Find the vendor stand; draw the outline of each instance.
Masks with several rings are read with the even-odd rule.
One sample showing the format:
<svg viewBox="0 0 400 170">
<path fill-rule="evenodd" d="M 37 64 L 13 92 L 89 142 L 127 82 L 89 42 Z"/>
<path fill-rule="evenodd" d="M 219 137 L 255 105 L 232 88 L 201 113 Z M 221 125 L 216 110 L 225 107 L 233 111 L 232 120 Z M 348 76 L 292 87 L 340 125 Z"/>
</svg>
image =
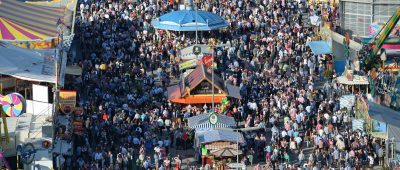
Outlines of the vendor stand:
<svg viewBox="0 0 400 170">
<path fill-rule="evenodd" d="M 219 164 L 223 163 L 223 166 L 227 164 L 235 162 L 237 157 L 243 153 L 240 149 L 240 145 L 244 144 L 245 142 L 243 135 L 239 132 L 230 130 L 211 130 L 209 131 L 196 131 L 196 136 L 195 140 L 197 148 L 201 154 L 201 158 L 202 166 L 209 164 L 215 167 Z"/>
<path fill-rule="evenodd" d="M 368 86 L 369 84 L 368 79 L 366 76 L 356 75 L 353 74 L 353 71 L 349 70 L 345 70 L 345 71 L 341 77 L 340 75 L 337 79 L 337 83 L 345 86 L 345 89 L 350 90 L 352 94 L 356 94 L 356 90 L 357 88 L 359 92 L 362 88 L 366 90 L 366 93 L 368 93 Z"/>
<path fill-rule="evenodd" d="M 212 103 L 212 87 L 214 87 L 214 103 L 222 103 L 223 99 L 227 97 L 237 99 L 241 99 L 240 91 L 239 87 L 235 86 L 225 83 L 221 77 L 214 75 L 214 86 L 212 83 L 212 77 L 205 65 L 201 64 L 196 67 L 190 74 L 180 80 L 179 84 L 173 86 L 167 87 L 168 96 L 168 100 L 172 103 L 176 103 L 190 105 L 199 104 L 208 104 Z"/>
</svg>

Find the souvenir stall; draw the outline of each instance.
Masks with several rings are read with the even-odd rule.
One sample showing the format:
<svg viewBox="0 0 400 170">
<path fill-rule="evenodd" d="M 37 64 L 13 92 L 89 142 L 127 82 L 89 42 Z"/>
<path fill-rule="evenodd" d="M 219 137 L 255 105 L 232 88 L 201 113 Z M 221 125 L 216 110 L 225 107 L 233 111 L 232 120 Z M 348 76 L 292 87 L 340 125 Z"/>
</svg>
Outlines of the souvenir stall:
<svg viewBox="0 0 400 170">
<path fill-rule="evenodd" d="M 343 85 L 345 88 L 345 90 L 351 94 L 356 94 L 360 92 L 361 91 L 365 93 L 368 93 L 368 84 L 369 86 L 368 78 L 365 76 L 358 75 L 354 75 L 352 70 L 345 70 L 342 76 L 337 77 L 337 82 L 339 85 Z"/>
<path fill-rule="evenodd" d="M 196 131 L 196 139 L 195 137 L 196 144 L 196 148 L 198 148 L 201 153 L 201 160 L 202 166 L 208 164 L 215 168 L 218 166 L 222 166 L 224 167 L 228 164 L 236 162 L 237 156 L 242 155 L 242 151 L 240 145 L 245 143 L 244 137 L 243 137 L 242 133 L 236 131 L 232 130 L 220 130 L 200 131 Z"/>
</svg>

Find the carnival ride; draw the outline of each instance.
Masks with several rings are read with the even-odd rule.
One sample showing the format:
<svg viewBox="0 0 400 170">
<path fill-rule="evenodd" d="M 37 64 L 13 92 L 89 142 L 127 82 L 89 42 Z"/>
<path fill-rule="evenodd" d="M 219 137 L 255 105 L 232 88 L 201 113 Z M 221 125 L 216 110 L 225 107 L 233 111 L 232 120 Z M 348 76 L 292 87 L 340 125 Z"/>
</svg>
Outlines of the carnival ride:
<svg viewBox="0 0 400 170">
<path fill-rule="evenodd" d="M 373 47 L 370 52 L 370 58 L 368 59 L 372 59 L 371 62 L 374 62 L 375 57 L 381 49 L 383 45 L 384 44 L 385 44 L 387 39 L 392 31 L 395 27 L 400 18 L 400 7 L 399 7 L 392 16 L 389 20 L 385 25 L 384 28 L 379 31 L 379 33 L 374 36 L 367 44 L 368 45 L 373 46 Z M 389 43 L 400 44 L 400 41 L 393 41 L 396 39 L 394 39 L 388 42 L 391 42 Z"/>
<path fill-rule="evenodd" d="M 390 37 L 400 18 L 400 6 L 385 25 L 374 37 L 370 39 L 366 43 L 364 40 L 364 46 L 361 52 L 362 55 L 366 56 L 362 62 L 365 64 L 365 68 L 367 71 L 371 71 L 371 75 L 369 78 L 371 92 L 372 96 L 375 96 L 375 91 L 379 94 L 384 96 L 386 105 L 395 107 L 399 107 L 398 103 L 400 98 L 400 88 L 397 87 L 400 85 L 399 79 L 400 75 L 399 74 L 400 68 L 397 64 L 397 59 L 393 59 L 395 63 L 390 65 L 385 65 L 386 60 L 388 60 L 387 56 L 386 51 L 383 46 L 388 44 L 392 45 L 395 44 L 400 45 L 400 37 Z M 379 73 L 376 69 L 380 69 Z"/>
</svg>

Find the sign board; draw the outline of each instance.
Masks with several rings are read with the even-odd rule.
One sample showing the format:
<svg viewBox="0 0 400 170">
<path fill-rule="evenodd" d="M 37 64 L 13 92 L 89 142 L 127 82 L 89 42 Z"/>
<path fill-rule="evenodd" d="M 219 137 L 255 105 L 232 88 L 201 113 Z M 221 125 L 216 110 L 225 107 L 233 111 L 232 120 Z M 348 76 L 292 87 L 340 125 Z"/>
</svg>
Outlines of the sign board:
<svg viewBox="0 0 400 170">
<path fill-rule="evenodd" d="M 201 52 L 202 51 L 200 46 L 193 46 L 193 54 L 195 55 L 199 55 Z"/>
<path fill-rule="evenodd" d="M 204 55 L 202 59 L 203 64 L 207 67 L 210 67 L 213 63 L 213 59 L 212 55 Z"/>
<path fill-rule="evenodd" d="M 191 68 L 196 67 L 197 63 L 196 59 L 192 59 L 194 60 L 191 60 L 184 62 L 180 64 L 179 65 L 179 69 L 182 70 L 189 68 Z"/>
<path fill-rule="evenodd" d="M 372 120 L 372 133 L 371 133 L 373 137 L 375 137 L 383 139 L 387 139 L 387 124 L 376 120 Z"/>
<path fill-rule="evenodd" d="M 365 121 L 361 119 L 353 119 L 352 122 L 352 129 L 355 130 L 359 130 L 364 131 L 364 127 Z"/>
<path fill-rule="evenodd" d="M 74 108 L 76 104 L 76 98 L 77 92 L 73 90 L 60 90 L 59 95 L 59 103 L 61 107 L 61 109 L 64 113 L 68 113 L 72 112 L 72 108 Z"/>
<path fill-rule="evenodd" d="M 228 164 L 228 167 L 233 168 L 240 168 L 244 170 L 245 168 L 246 170 L 246 165 L 242 163 L 232 163 Z"/>
<path fill-rule="evenodd" d="M 216 125 L 214 124 L 218 123 L 218 116 L 214 113 L 212 113 L 209 117 L 209 121 L 212 125 Z"/>
<path fill-rule="evenodd" d="M 33 94 L 33 100 L 36 101 L 47 103 L 49 102 L 48 100 L 49 96 L 48 95 L 48 91 L 49 91 L 47 86 L 37 85 L 33 84 L 32 86 Z"/>
</svg>

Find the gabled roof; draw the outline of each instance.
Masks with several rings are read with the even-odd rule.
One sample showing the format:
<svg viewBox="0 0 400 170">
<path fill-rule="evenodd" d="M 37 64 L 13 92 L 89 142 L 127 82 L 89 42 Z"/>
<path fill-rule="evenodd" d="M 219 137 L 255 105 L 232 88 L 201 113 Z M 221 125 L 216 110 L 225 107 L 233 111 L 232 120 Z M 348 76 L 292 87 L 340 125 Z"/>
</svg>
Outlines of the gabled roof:
<svg viewBox="0 0 400 170">
<path fill-rule="evenodd" d="M 205 80 L 207 80 L 211 85 L 212 81 L 212 74 L 209 73 L 206 69 L 203 64 L 200 64 L 185 78 L 185 87 L 189 87 L 191 91 L 192 90 L 198 86 L 199 84 Z M 224 82 L 222 78 L 215 74 L 214 75 L 214 86 L 220 90 L 225 94 L 229 94 L 227 90 L 224 86 Z M 182 92 L 182 96 L 186 95 L 187 93 L 185 90 L 184 92 L 180 91 Z"/>
<path fill-rule="evenodd" d="M 184 78 L 182 78 L 178 84 L 167 88 L 168 96 L 168 100 L 186 99 L 190 98 L 189 91 L 195 89 L 198 85 L 204 81 L 206 81 L 212 84 L 212 74 L 208 72 L 207 68 L 201 64 L 196 67 L 191 73 Z M 234 98 L 241 99 L 239 87 L 235 86 L 229 84 L 225 85 L 224 80 L 219 76 L 215 74 L 214 77 L 214 86 L 218 89 L 223 93 L 223 97 L 221 99 L 226 96 L 229 96 Z M 190 102 L 199 103 L 208 103 L 208 99 L 207 96 L 203 96 L 201 99 L 197 98 L 194 100 L 190 100 Z M 181 103 L 188 103 L 188 99 L 183 101 L 175 101 Z M 220 99 L 216 99 L 213 101 L 219 101 L 220 103 Z"/>
</svg>

